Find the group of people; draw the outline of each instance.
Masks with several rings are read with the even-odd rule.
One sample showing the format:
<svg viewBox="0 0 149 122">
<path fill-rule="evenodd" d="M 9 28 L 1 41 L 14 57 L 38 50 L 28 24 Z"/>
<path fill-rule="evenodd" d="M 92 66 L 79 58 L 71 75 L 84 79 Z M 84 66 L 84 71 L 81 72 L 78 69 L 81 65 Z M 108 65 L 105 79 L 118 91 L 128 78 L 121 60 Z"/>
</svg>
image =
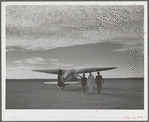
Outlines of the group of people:
<svg viewBox="0 0 149 122">
<path fill-rule="evenodd" d="M 95 83 L 97 86 L 97 92 L 100 93 L 101 93 L 102 85 L 103 82 L 104 84 L 102 77 L 98 71 L 97 74 L 96 79 L 94 79 L 94 77 L 91 73 L 90 71 L 90 75 L 88 76 L 88 80 L 85 76 L 85 75 L 84 73 L 82 78 L 81 76 L 81 81 L 83 89 L 83 93 L 85 94 L 86 89 L 86 85 L 88 87 L 89 93 L 91 93 L 94 85 Z"/>
</svg>

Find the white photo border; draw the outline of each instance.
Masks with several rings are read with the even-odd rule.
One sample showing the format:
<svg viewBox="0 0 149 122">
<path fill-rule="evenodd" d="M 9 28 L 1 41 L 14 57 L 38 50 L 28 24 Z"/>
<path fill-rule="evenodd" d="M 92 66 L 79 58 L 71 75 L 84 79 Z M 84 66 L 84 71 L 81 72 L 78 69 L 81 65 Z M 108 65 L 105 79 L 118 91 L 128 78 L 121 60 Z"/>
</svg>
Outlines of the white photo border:
<svg viewBox="0 0 149 122">
<path fill-rule="evenodd" d="M 148 33 L 145 34 L 147 35 L 144 35 L 144 84 L 144 110 L 122 110 L 116 109 L 118 110 L 113 110 L 109 109 L 109 110 L 105 109 L 99 110 L 98 111 L 90 109 L 61 109 L 55 109 L 57 110 L 51 109 L 6 109 L 6 43 L 6 39 L 5 34 L 6 36 L 5 29 L 5 10 L 7 5 L 144 5 L 144 32 L 149 32 L 148 31 L 148 23 L 147 17 L 148 19 L 147 6 L 147 2 L 143 1 L 144 2 L 139 2 L 133 1 L 127 2 L 123 1 L 119 2 L 112 1 L 102 2 L 88 2 L 84 1 L 80 2 L 33 2 L 25 1 L 27 2 L 18 2 L 12 1 L 14 2 L 2 2 L 1 7 L 1 14 L 2 16 L 1 21 L 2 29 L 1 27 L 2 37 L 1 46 L 2 54 L 2 58 L 1 56 L 2 62 L 2 80 L 1 84 L 2 94 L 2 121 L 47 121 L 45 120 L 51 121 L 55 121 L 59 120 L 64 121 L 64 120 L 71 121 L 79 121 L 77 120 L 84 121 L 96 121 L 100 120 L 101 121 L 105 120 L 108 121 L 112 120 L 119 121 L 121 120 L 126 121 L 131 120 L 136 121 L 141 120 L 147 120 L 148 118 L 148 43 L 147 41 L 148 37 Z M 125 116 L 128 116 L 133 119 L 125 119 Z M 138 118 L 136 117 L 140 116 L 143 118 Z"/>
</svg>

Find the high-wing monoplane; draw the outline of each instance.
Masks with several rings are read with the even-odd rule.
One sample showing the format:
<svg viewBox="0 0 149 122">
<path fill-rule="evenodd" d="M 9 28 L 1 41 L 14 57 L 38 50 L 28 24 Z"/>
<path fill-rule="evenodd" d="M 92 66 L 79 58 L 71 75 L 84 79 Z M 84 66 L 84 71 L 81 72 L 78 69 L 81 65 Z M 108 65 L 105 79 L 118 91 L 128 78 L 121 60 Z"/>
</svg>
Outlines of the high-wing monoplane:
<svg viewBox="0 0 149 122">
<path fill-rule="evenodd" d="M 60 69 L 40 69 L 34 70 L 32 71 L 45 73 L 52 74 L 58 74 L 58 76 L 57 85 L 63 89 L 64 86 L 65 88 L 65 86 L 70 84 L 70 81 L 68 84 L 68 81 L 74 79 L 79 80 L 80 74 L 85 73 L 95 72 L 100 71 L 111 70 L 117 68 L 115 67 L 103 67 L 99 68 L 87 68 L 75 70 L 73 69 L 68 70 L 64 70 L 59 68 Z M 54 82 L 51 83 L 55 84 Z"/>
</svg>

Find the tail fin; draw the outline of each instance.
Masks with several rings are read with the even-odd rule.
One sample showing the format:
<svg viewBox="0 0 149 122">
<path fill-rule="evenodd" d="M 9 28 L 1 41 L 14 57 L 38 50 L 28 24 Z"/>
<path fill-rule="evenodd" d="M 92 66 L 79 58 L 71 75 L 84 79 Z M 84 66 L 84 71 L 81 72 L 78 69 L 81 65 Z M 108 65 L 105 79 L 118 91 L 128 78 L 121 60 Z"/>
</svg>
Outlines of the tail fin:
<svg viewBox="0 0 149 122">
<path fill-rule="evenodd" d="M 63 81 L 62 70 L 60 69 L 58 73 L 58 82 L 57 83 L 59 87 L 62 87 L 63 85 Z"/>
</svg>

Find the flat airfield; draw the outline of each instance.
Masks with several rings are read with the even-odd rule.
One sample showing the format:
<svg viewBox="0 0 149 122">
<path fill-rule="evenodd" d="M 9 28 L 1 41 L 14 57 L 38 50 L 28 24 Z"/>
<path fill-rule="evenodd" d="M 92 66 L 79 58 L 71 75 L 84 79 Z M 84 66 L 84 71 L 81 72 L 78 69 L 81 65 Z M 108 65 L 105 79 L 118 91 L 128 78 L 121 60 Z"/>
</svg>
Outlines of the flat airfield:
<svg viewBox="0 0 149 122">
<path fill-rule="evenodd" d="M 144 109 L 144 79 L 139 78 L 135 79 L 105 79 L 104 82 L 103 87 L 101 95 L 97 93 L 96 85 L 95 85 L 92 93 L 88 93 L 88 88 L 85 95 L 82 91 L 82 89 L 81 84 L 75 84 L 67 85 L 62 91 L 60 87 L 56 86 L 58 85 L 45 84 L 43 83 L 49 81 L 47 80 L 35 80 L 37 79 L 31 80 L 6 80 L 6 109 Z"/>
</svg>

